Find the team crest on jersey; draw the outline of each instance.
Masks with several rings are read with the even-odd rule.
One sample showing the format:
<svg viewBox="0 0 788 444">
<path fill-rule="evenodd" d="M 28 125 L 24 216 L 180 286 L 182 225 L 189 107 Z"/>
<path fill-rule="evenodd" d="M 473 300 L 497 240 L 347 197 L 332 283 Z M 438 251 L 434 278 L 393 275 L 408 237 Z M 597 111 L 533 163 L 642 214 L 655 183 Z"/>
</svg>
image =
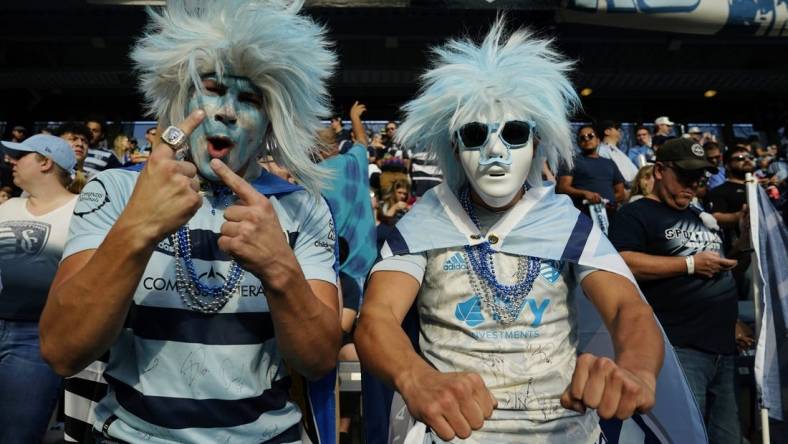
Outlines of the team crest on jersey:
<svg viewBox="0 0 788 444">
<path fill-rule="evenodd" d="M 77 216 L 82 217 L 100 210 L 104 205 L 110 202 L 107 190 L 104 184 L 98 179 L 93 179 L 87 183 L 80 194 L 75 206 L 73 214 Z"/>
<path fill-rule="evenodd" d="M 443 264 L 443 271 L 462 271 L 468 269 L 467 265 L 462 255 L 458 252 L 453 255 L 446 260 Z"/>
<path fill-rule="evenodd" d="M 485 320 L 482 312 L 481 301 L 478 295 L 474 295 L 468 299 L 457 304 L 455 311 L 455 317 L 470 327 L 475 327 L 482 323 Z"/>
<path fill-rule="evenodd" d="M 551 284 L 555 284 L 560 277 L 562 269 L 564 265 L 563 261 L 546 260 L 542 260 L 540 268 L 540 274 L 547 282 Z"/>
<path fill-rule="evenodd" d="M 34 257 L 38 255 L 46 244 L 51 230 L 51 224 L 36 221 L 18 220 L 12 220 L 0 223 L 0 259 L 5 261 L 23 257 Z"/>
</svg>

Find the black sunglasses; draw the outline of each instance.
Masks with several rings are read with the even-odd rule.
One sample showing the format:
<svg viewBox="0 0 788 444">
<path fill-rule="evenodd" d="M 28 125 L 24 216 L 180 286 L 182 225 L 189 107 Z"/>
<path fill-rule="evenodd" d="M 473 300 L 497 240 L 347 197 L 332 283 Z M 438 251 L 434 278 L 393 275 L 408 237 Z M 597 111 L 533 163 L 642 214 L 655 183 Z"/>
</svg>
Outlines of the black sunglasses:
<svg viewBox="0 0 788 444">
<path fill-rule="evenodd" d="M 698 170 L 687 170 L 676 167 L 677 166 L 663 164 L 664 167 L 673 171 L 678 181 L 683 185 L 688 186 L 692 186 L 697 183 L 698 186 L 705 186 L 708 181 L 708 176 L 706 170 L 702 169 Z"/>
<path fill-rule="evenodd" d="M 462 148 L 467 150 L 478 149 L 486 145 L 491 134 L 498 132 L 498 136 L 508 148 L 518 148 L 528 143 L 531 137 L 533 123 L 529 122 L 514 120 L 501 123 L 492 123 L 470 122 L 465 124 L 458 129 L 456 134 L 462 145 Z"/>
<path fill-rule="evenodd" d="M 733 161 L 737 161 L 752 160 L 754 159 L 753 156 L 749 155 L 741 155 L 739 156 L 732 156 L 731 159 Z"/>
<path fill-rule="evenodd" d="M 597 137 L 595 133 L 588 133 L 584 135 L 579 135 L 578 138 L 580 140 L 589 140 L 589 141 L 594 139 Z"/>
</svg>

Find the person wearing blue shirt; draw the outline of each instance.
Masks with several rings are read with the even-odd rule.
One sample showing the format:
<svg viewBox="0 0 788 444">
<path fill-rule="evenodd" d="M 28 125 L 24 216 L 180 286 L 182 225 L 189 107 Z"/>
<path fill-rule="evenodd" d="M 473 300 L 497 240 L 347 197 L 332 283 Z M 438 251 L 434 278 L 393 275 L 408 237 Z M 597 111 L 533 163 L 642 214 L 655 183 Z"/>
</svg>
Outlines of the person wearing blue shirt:
<svg viewBox="0 0 788 444">
<path fill-rule="evenodd" d="M 635 133 L 637 145 L 630 147 L 627 154 L 631 161 L 639 168 L 643 166 L 639 163 L 640 156 L 643 155 L 646 162 L 653 162 L 654 158 L 654 152 L 651 146 L 651 136 L 649 130 L 645 127 L 639 126 Z"/>
</svg>

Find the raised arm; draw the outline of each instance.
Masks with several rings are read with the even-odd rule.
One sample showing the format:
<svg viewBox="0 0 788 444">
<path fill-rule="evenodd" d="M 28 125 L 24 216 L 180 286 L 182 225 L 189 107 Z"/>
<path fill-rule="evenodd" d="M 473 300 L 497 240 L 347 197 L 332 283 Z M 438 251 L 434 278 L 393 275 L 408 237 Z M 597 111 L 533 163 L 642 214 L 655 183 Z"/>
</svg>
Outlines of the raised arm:
<svg viewBox="0 0 788 444">
<path fill-rule="evenodd" d="M 481 428 L 485 419 L 489 418 L 497 403 L 478 374 L 470 373 L 440 373 L 416 353 L 409 339 L 401 327 L 402 321 L 416 298 L 419 288 L 418 282 L 406 273 L 391 271 L 380 271 L 374 273 L 370 279 L 354 339 L 362 365 L 401 394 L 411 414 L 434 430 L 441 439 L 448 441 L 455 437 L 466 438 L 475 430 Z"/>
<path fill-rule="evenodd" d="M 366 110 L 366 106 L 356 101 L 350 111 L 350 116 L 353 133 L 355 137 L 355 142 L 367 146 L 369 143 L 365 129 L 360 117 Z"/>
<path fill-rule="evenodd" d="M 604 271 L 596 271 L 587 276 L 581 284 L 584 291 L 599 312 L 612 338 L 615 351 L 615 360 L 583 353 L 578 359 L 572 382 L 560 399 L 564 407 L 583 412 L 586 407 L 595 408 L 600 417 L 607 419 L 613 418 L 626 419 L 636 412 L 648 412 L 655 403 L 656 380 L 662 365 L 664 354 L 664 342 L 650 306 L 641 298 L 633 284 L 623 276 Z"/>
<path fill-rule="evenodd" d="M 40 322 L 41 349 L 43 358 L 60 374 L 66 376 L 73 375 L 102 355 L 116 339 L 123 325 L 137 285 L 157 243 L 167 235 L 188 221 L 202 204 L 194 180 L 197 168 L 191 163 L 176 160 L 173 150 L 167 144 L 159 143 L 154 149 L 149 161 L 141 172 L 129 201 L 107 233 L 100 246 L 74 254 L 63 261 L 53 282 Z M 205 113 L 199 110 L 193 113 L 182 123 L 181 128 L 188 135 L 201 123 Z M 78 217 L 100 220 L 98 212 Z"/>
<path fill-rule="evenodd" d="M 233 257 L 246 270 L 254 274 L 264 285 L 279 349 L 291 368 L 308 379 L 316 380 L 335 367 L 341 340 L 340 317 L 335 275 L 332 282 L 315 279 L 307 280 L 294 252 L 287 241 L 272 203 L 220 160 L 214 159 L 210 164 L 217 176 L 240 198 L 236 204 L 226 209 L 218 243 L 219 248 Z M 315 217 L 311 222 L 321 223 L 320 227 L 308 226 L 300 236 L 315 244 L 328 244 L 330 249 L 324 249 L 314 257 L 325 262 L 322 267 L 331 268 L 335 259 L 332 229 L 327 206 L 325 212 L 326 218 Z M 324 233 L 324 238 L 309 238 L 317 232 Z"/>
</svg>

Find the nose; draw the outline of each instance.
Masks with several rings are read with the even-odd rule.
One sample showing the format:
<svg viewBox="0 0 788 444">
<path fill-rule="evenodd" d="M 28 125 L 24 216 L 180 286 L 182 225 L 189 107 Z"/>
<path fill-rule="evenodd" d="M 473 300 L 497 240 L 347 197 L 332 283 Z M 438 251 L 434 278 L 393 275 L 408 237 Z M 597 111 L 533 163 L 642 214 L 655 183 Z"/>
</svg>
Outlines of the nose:
<svg viewBox="0 0 788 444">
<path fill-rule="evenodd" d="M 488 158 L 502 158 L 506 160 L 508 152 L 508 148 L 504 145 L 499 136 L 498 132 L 491 135 L 486 148 Z"/>
<path fill-rule="evenodd" d="M 233 105 L 230 100 L 225 100 L 221 107 L 216 113 L 214 117 L 216 121 L 220 122 L 226 125 L 235 125 L 237 122 L 237 115 Z"/>
</svg>

